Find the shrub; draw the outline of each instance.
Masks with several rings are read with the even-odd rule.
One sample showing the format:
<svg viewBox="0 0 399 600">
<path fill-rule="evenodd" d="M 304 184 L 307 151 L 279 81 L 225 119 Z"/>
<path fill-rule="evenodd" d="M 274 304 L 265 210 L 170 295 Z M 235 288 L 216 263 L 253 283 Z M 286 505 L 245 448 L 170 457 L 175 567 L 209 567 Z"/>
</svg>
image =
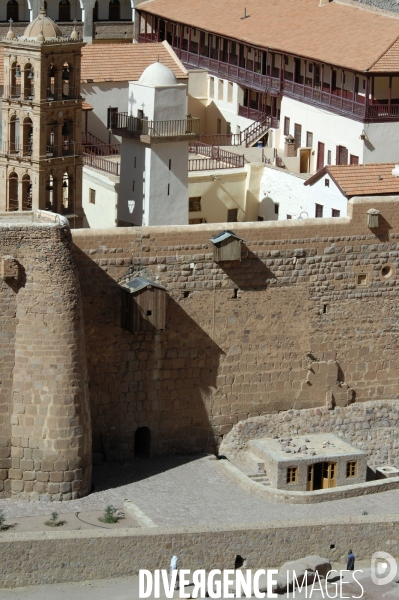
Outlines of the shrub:
<svg viewBox="0 0 399 600">
<path fill-rule="evenodd" d="M 105 523 L 109 524 L 113 524 L 117 522 L 119 518 L 114 514 L 117 512 L 117 508 L 111 505 L 108 505 L 105 510 L 103 515 L 99 520 Z"/>
</svg>

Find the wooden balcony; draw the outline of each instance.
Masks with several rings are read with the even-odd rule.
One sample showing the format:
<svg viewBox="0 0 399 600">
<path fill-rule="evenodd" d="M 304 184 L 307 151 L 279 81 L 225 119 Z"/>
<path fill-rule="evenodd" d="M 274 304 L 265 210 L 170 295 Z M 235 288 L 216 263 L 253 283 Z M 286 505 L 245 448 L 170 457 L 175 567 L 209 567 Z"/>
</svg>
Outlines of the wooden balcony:
<svg viewBox="0 0 399 600">
<path fill-rule="evenodd" d="M 279 78 L 266 75 L 246 69 L 235 64 L 230 64 L 226 62 L 184 50 L 174 47 L 174 50 L 182 62 L 189 67 L 196 67 L 205 69 L 219 77 L 222 77 L 261 92 L 267 92 L 273 95 L 278 95 L 280 92 L 280 82 Z"/>
<path fill-rule="evenodd" d="M 199 118 L 191 117 L 179 120 L 151 121 L 131 116 L 126 113 L 116 113 L 112 119 L 112 130 L 115 135 L 130 137 L 135 137 L 146 143 L 150 143 L 151 140 L 158 141 L 165 141 L 173 139 L 194 139 L 199 137 L 200 129 L 200 122 Z"/>
</svg>

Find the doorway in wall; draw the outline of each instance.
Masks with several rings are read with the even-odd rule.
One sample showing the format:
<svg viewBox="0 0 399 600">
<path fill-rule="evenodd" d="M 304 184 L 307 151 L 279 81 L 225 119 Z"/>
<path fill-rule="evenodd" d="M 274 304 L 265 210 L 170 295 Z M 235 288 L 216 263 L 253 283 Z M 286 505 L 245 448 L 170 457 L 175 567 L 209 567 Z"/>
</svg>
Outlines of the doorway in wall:
<svg viewBox="0 0 399 600">
<path fill-rule="evenodd" d="M 307 491 L 314 491 L 336 487 L 336 463 L 330 462 L 321 462 L 309 465 L 308 466 Z"/>
<path fill-rule="evenodd" d="M 140 427 L 135 431 L 134 444 L 134 456 L 140 458 L 150 458 L 151 435 L 149 427 Z"/>
</svg>

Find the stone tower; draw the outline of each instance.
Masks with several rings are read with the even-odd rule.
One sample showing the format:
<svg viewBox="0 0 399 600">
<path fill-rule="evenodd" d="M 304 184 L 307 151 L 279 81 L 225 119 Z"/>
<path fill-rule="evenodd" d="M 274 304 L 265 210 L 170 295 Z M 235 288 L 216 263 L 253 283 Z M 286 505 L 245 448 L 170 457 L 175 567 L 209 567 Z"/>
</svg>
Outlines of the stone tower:
<svg viewBox="0 0 399 600">
<path fill-rule="evenodd" d="M 46 14 L 46 10 L 42 8 L 38 16 L 26 29 L 23 36 L 17 38 L 11 24 L 7 37 L 3 39 L 4 51 L 4 90 L 2 106 L 3 137 L 0 160 L 0 211 L 22 211 L 40 209 L 63 214 L 68 218 L 72 227 L 81 227 L 83 222 L 82 199 L 82 156 L 81 135 L 82 101 L 80 94 L 81 49 L 83 44 L 75 30 L 68 38 L 62 36 L 61 30 Z"/>
</svg>

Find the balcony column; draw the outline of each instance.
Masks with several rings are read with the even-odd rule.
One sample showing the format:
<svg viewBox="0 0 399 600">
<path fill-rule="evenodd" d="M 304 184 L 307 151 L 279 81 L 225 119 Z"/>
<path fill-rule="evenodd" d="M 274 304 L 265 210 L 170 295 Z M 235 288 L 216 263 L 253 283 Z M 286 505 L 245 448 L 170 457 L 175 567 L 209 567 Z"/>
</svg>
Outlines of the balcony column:
<svg viewBox="0 0 399 600">
<path fill-rule="evenodd" d="M 313 61 L 312 66 L 313 64 L 312 69 L 312 87 L 314 90 L 315 86 L 315 64 Z"/>
<path fill-rule="evenodd" d="M 217 49 L 217 58 L 219 64 L 220 62 L 220 51 L 221 41 L 221 37 L 217 36 L 219 37 L 216 37 Z"/>
<path fill-rule="evenodd" d="M 324 64 L 322 64 L 321 67 L 321 92 L 323 92 L 324 86 Z"/>
<path fill-rule="evenodd" d="M 148 13 L 145 13 L 144 16 L 144 37 L 147 42 L 148 23 Z"/>
<path fill-rule="evenodd" d="M 18 210 L 21 211 L 23 210 L 23 186 L 22 177 L 21 175 L 18 179 Z"/>
<path fill-rule="evenodd" d="M 171 45 L 174 49 L 176 45 L 175 43 L 176 27 L 176 25 L 173 21 L 172 28 L 172 43 Z"/>
<path fill-rule="evenodd" d="M 178 28 L 179 34 L 178 32 L 179 40 L 179 49 L 181 53 L 183 40 L 184 34 L 184 26 L 180 24 L 179 23 Z"/>
<path fill-rule="evenodd" d="M 244 64 L 245 70 L 247 70 L 248 54 L 248 46 L 246 45 L 243 47 L 245 48 L 244 59 Z"/>
<path fill-rule="evenodd" d="M 344 81 L 345 77 L 344 74 L 344 70 L 342 68 L 341 73 L 341 98 L 345 97 L 344 96 Z"/>
<path fill-rule="evenodd" d="M 189 27 L 188 30 L 188 51 L 190 54 L 191 50 L 191 27 Z"/>
<path fill-rule="evenodd" d="M 334 68 L 330 67 L 330 95 L 332 95 L 332 91 L 333 75 L 333 69 Z"/>
<path fill-rule="evenodd" d="M 392 115 L 391 114 L 391 107 L 392 89 L 392 76 L 390 76 L 389 79 L 388 99 L 388 116 Z"/>
<path fill-rule="evenodd" d="M 357 79 L 356 74 L 355 72 L 353 75 L 353 102 L 357 102 L 357 98 L 356 83 Z"/>
</svg>

